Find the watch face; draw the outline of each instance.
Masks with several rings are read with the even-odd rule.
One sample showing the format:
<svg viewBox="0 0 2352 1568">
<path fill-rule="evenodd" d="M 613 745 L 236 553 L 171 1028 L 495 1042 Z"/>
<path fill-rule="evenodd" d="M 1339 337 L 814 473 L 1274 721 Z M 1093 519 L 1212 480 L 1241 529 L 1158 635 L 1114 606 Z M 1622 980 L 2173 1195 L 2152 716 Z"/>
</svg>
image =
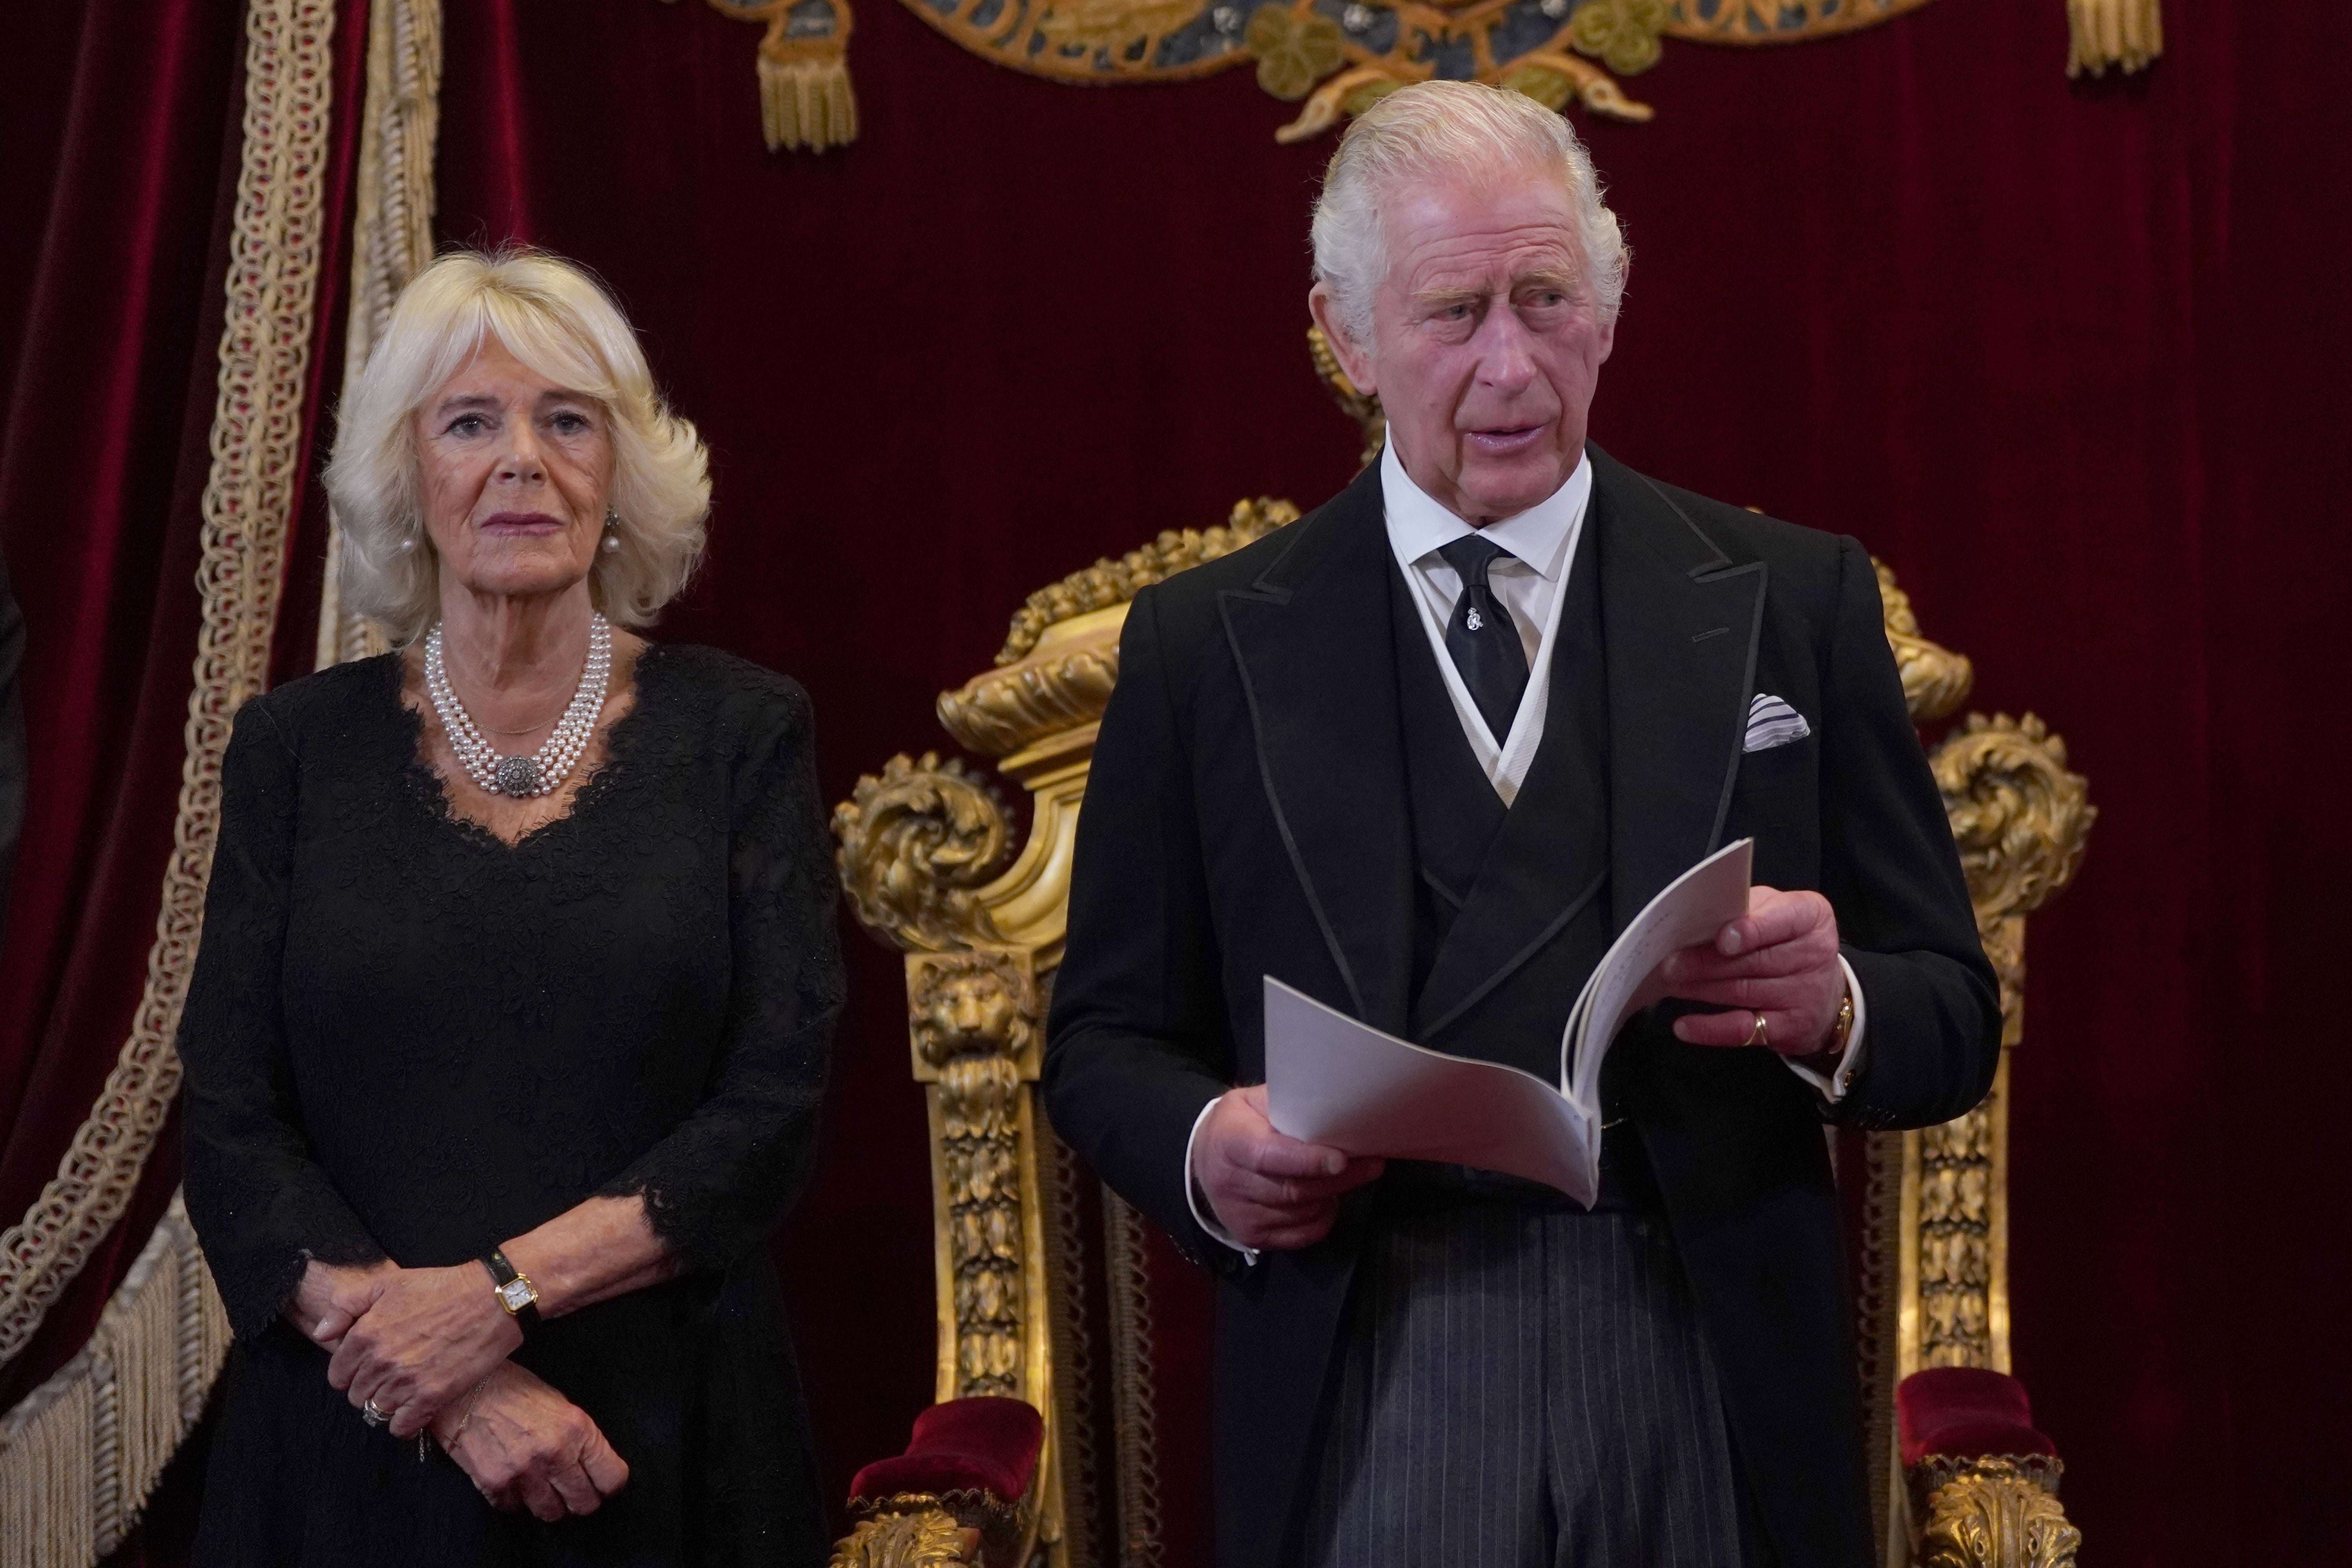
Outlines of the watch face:
<svg viewBox="0 0 2352 1568">
<path fill-rule="evenodd" d="M 527 1279 L 519 1277 L 498 1287 L 498 1292 L 508 1312 L 513 1313 L 536 1301 L 536 1293 Z"/>
</svg>

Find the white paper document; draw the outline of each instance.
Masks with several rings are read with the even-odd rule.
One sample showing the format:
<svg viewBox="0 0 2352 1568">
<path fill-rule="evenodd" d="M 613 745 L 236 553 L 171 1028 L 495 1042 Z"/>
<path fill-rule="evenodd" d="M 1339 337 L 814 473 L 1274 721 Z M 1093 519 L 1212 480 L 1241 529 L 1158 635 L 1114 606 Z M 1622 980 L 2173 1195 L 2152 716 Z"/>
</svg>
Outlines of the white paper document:
<svg viewBox="0 0 2352 1568">
<path fill-rule="evenodd" d="M 1266 1083 L 1271 1124 L 1285 1135 L 1361 1155 L 1464 1164 L 1543 1183 L 1590 1206 L 1597 1196 L 1601 1138 L 1598 1088 L 1602 1058 L 1626 1020 L 1666 994 L 1655 970 L 1674 951 L 1707 942 L 1748 910 L 1752 840 L 1728 845 L 1684 873 L 1649 902 L 1612 944 L 1580 994 L 1564 1028 L 1558 1085 L 1513 1067 L 1447 1055 L 1389 1036 L 1315 1001 L 1269 975 L 1264 978 Z"/>
</svg>

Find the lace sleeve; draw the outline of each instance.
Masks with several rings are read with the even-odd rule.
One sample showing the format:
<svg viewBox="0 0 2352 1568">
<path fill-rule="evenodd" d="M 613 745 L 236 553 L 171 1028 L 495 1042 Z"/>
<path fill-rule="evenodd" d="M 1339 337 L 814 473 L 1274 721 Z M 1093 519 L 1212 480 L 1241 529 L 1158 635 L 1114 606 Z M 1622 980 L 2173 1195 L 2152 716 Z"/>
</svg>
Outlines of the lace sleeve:
<svg viewBox="0 0 2352 1568">
<path fill-rule="evenodd" d="M 317 1162 L 302 1130 L 281 1011 L 280 986 L 294 849 L 297 773 L 294 755 L 270 713 L 257 700 L 239 711 L 223 764 L 222 821 L 208 888 L 202 944 L 177 1038 L 184 1071 L 185 1198 L 236 1337 L 248 1338 L 268 1328 L 290 1297 L 309 1259 L 355 1265 L 379 1260 L 383 1252 Z"/>
<path fill-rule="evenodd" d="M 709 1090 L 694 1113 L 605 1188 L 607 1195 L 643 1195 L 654 1231 L 689 1269 L 722 1269 L 760 1243 L 797 1197 L 814 1152 L 818 1108 L 827 1075 L 832 1035 L 845 996 L 830 856 L 815 773 L 811 704 L 798 685 L 759 671 L 760 687 L 731 700 L 719 739 L 734 752 L 729 910 L 733 969 L 725 1043 Z"/>
</svg>

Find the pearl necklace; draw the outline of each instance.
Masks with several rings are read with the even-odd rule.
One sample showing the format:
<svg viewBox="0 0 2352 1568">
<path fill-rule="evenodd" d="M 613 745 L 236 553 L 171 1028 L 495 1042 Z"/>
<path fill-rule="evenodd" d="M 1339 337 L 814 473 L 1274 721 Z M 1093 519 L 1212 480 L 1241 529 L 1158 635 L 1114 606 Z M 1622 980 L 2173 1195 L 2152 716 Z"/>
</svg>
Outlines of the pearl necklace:
<svg viewBox="0 0 2352 1568">
<path fill-rule="evenodd" d="M 520 798 L 548 795 L 564 784 L 587 745 L 607 694 L 613 639 L 611 625 L 600 613 L 592 613 L 588 653 L 579 686 L 546 742 L 535 754 L 499 756 L 457 697 L 446 675 L 441 626 L 436 624 L 425 638 L 425 673 L 428 694 L 442 726 L 469 778 L 485 792 Z"/>
</svg>

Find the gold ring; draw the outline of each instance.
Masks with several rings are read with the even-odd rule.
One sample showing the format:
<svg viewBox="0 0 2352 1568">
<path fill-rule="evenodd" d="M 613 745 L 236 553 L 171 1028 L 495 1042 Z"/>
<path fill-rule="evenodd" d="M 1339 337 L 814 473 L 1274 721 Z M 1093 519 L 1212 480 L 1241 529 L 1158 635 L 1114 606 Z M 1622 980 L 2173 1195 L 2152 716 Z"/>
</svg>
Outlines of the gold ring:
<svg viewBox="0 0 2352 1568">
<path fill-rule="evenodd" d="M 1760 1010 L 1753 1013 L 1753 1024 L 1750 1034 L 1744 1045 L 1749 1047 L 1764 1047 L 1769 1048 L 1769 1044 L 1766 1016 Z"/>
</svg>

